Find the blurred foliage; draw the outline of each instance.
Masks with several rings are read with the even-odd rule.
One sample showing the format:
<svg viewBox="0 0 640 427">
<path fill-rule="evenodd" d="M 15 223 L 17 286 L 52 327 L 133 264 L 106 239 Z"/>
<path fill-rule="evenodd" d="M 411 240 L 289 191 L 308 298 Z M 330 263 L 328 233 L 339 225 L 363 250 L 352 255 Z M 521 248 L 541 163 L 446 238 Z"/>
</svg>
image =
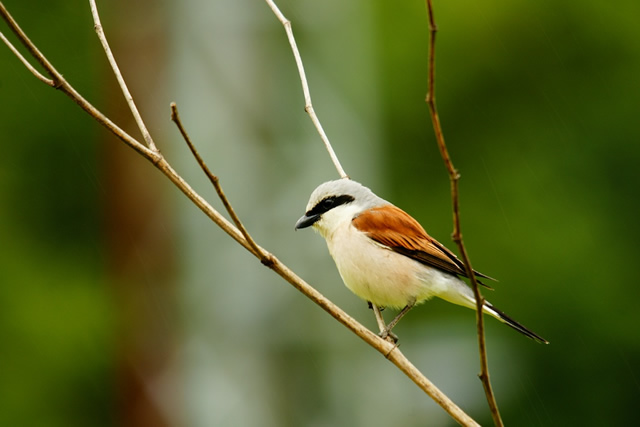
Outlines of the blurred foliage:
<svg viewBox="0 0 640 427">
<path fill-rule="evenodd" d="M 437 65 L 437 99 L 447 142 L 461 179 L 462 230 L 475 268 L 500 279 L 490 300 L 552 342 L 549 346 L 536 346 L 526 340 L 510 340 L 520 359 L 506 362 L 527 367 L 529 376 L 503 379 L 496 391 L 506 425 L 630 425 L 636 420 L 635 404 L 640 396 L 640 315 L 636 306 L 640 293 L 633 270 L 639 250 L 640 129 L 635 119 L 640 109 L 640 2 L 623 0 L 609 6 L 597 1 L 467 2 L 459 1 L 435 2 L 438 26 Z M 0 425 L 84 426 L 114 424 L 115 310 L 105 277 L 101 224 L 103 210 L 96 126 L 74 105 L 30 76 L 4 46 L 0 46 L 0 219 Z M 380 77 L 376 95 L 383 98 L 381 119 L 389 181 L 386 197 L 418 218 L 432 235 L 452 248 L 449 185 L 432 133 L 426 106 L 427 29 L 424 2 L 375 2 L 375 48 Z M 100 55 L 87 7 L 64 2 L 4 2 L 45 54 L 91 100 L 97 93 L 95 57 Z M 428 310 L 417 310 L 402 322 L 426 325 L 433 315 L 458 316 L 434 302 Z M 492 363 L 492 337 L 513 333 L 489 323 L 489 359 Z M 299 374 L 313 376 L 297 358 L 294 365 Z M 508 397 L 506 390 L 521 388 L 534 391 Z M 491 424 L 489 416 L 472 414 L 485 425 Z M 313 412 L 316 403 L 307 401 L 299 405 Z M 490 365 L 496 376 L 503 366 Z"/>
<path fill-rule="evenodd" d="M 96 157 L 99 148 L 93 140 L 97 128 L 76 106 L 32 77 L 3 44 L 0 48 L 0 136 L 3 154 L 0 158 L 0 322 L 0 425 L 59 426 L 108 425 L 112 419 L 114 348 L 111 296 L 105 286 L 101 230 L 99 170 Z M 63 1 L 35 2 L 4 2 L 29 35 L 60 70 L 90 98 L 98 89 L 91 80 L 96 76 L 88 41 L 92 34 L 88 10 Z M 1 29 L 8 37 L 15 40 L 2 22 Z"/>
<path fill-rule="evenodd" d="M 632 268 L 638 255 L 640 166 L 640 132 L 635 117 L 640 109 L 640 61 L 640 31 L 631 16 L 640 16 L 640 3 L 630 0 L 606 8 L 597 2 L 512 2 L 495 0 L 479 3 L 458 1 L 435 2 L 437 23 L 437 99 L 446 139 L 456 167 L 462 172 L 460 181 L 463 231 L 475 268 L 501 279 L 489 298 L 551 341 L 551 346 L 522 351 L 539 374 L 533 378 L 538 395 L 502 407 L 507 425 L 626 425 L 634 422 L 633 402 L 640 398 L 640 316 L 636 307 L 640 292 Z M 441 241 L 453 247 L 448 236 L 437 231 L 450 230 L 449 185 L 420 98 L 426 91 L 426 30 L 423 5 L 418 2 L 380 3 L 379 8 L 379 41 L 386 140 L 396 201 L 427 224 Z"/>
</svg>

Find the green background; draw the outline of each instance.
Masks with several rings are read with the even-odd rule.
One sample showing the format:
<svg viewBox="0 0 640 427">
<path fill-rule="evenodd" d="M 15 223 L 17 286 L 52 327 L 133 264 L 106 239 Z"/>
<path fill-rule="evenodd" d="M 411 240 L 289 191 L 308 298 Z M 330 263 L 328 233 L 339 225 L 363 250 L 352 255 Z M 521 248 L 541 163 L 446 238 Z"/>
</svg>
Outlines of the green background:
<svg viewBox="0 0 640 427">
<path fill-rule="evenodd" d="M 633 425 L 640 393 L 640 289 L 635 268 L 639 252 L 640 114 L 640 2 L 624 0 L 611 5 L 596 1 L 492 1 L 480 3 L 459 1 L 435 2 L 438 26 L 437 101 L 449 150 L 459 171 L 463 234 L 475 268 L 501 280 L 486 294 L 493 303 L 550 341 L 549 346 L 536 345 L 488 319 L 489 360 L 504 421 L 513 426 Z M 116 256 L 107 244 L 109 200 L 102 144 L 119 144 L 68 99 L 34 79 L 4 46 L 0 46 L 0 407 L 0 425 L 86 426 L 131 424 L 120 401 L 130 392 L 119 378 L 122 361 L 121 336 L 128 327 L 108 263 Z M 377 88 L 367 88 L 357 83 L 365 71 L 349 64 L 357 54 L 327 32 L 320 48 L 303 50 L 322 29 L 307 30 L 304 3 L 281 2 L 281 9 L 293 19 L 310 77 L 321 75 L 339 89 L 354 109 L 367 110 L 368 98 L 375 97 L 380 110 L 376 118 L 385 183 L 384 196 L 419 219 L 433 236 L 450 247 L 451 217 L 448 179 L 435 143 L 426 105 L 427 26 L 424 2 L 378 2 L 369 9 Z M 40 48 L 81 93 L 102 108 L 116 95 L 105 89 L 106 71 L 86 3 L 5 1 L 9 9 Z M 344 425 L 339 414 L 319 415 L 332 398 L 304 382 L 282 398 L 281 416 L 273 425 L 324 425 Z M 464 322 L 465 352 L 476 351 L 471 314 L 436 301 L 405 318 L 407 340 L 419 340 L 421 327 L 437 335 L 438 322 Z M 317 344 L 282 350 L 280 363 L 313 383 L 327 349 Z M 249 6 L 271 23 L 266 39 L 286 74 L 295 77 L 282 29 L 260 1 Z M 296 124 L 305 120 L 297 80 L 291 79 L 280 110 L 265 112 L 275 117 L 296 116 Z M 305 189 L 296 205 L 280 207 L 295 220 L 309 197 Z M 485 406 L 479 405 L 469 413 L 483 425 L 492 423 Z M 105 3 L 103 12 L 112 26 L 129 24 Z M 181 9 L 168 1 L 151 5 L 165 12 L 164 25 L 171 26 L 170 11 Z M 261 212 L 265 227 L 283 210 L 266 207 Z M 479 383 L 473 375 L 460 379 L 482 398 Z M 167 199 L 180 197 L 159 177 L 148 184 L 166 187 Z M 346 170 L 368 168 L 350 153 Z M 435 377 L 451 375 L 458 369 L 445 363 Z M 176 134 L 162 139 L 164 146 L 181 144 Z M 431 425 L 422 419 L 407 417 L 404 425 Z M 429 339 L 424 337 L 422 358 L 429 359 Z M 410 359 L 419 351 L 408 342 L 404 347 Z M 361 362 L 345 356 L 342 370 Z M 319 237 L 295 235 L 296 245 Z M 334 139 L 338 155 L 349 141 Z M 250 33 L 257 43 L 265 43 L 265 33 Z M 339 122 L 322 122 L 330 134 Z M 323 61 L 328 57 L 339 58 L 334 67 Z M 471 357 L 470 373 L 477 371 L 477 360 Z M 344 382 L 356 383 L 362 378 L 345 376 Z M 325 179 L 336 177 L 327 164 Z M 317 112 L 332 109 L 316 102 Z M 369 319 L 361 306 L 357 318 Z M 338 5 L 327 2 L 327 15 Z M 280 245 L 294 238 L 283 234 Z M 196 321 L 181 313 L 185 324 Z M 352 298 L 339 288 L 339 298 Z M 334 322 L 321 314 L 319 322 Z M 242 256 L 237 264 L 253 262 Z M 138 168 L 152 168 L 140 160 Z"/>
</svg>

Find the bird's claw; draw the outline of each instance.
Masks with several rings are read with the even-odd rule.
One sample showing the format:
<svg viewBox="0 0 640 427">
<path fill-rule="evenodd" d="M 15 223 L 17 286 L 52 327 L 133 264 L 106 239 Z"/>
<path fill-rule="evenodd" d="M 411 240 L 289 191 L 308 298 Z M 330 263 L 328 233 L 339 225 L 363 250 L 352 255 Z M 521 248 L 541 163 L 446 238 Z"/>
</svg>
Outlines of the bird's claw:
<svg viewBox="0 0 640 427">
<path fill-rule="evenodd" d="M 394 344 L 398 342 L 398 338 L 399 339 L 397 335 L 390 331 L 385 329 L 379 333 L 379 336 L 383 339 L 391 342 L 391 340 Z"/>
</svg>

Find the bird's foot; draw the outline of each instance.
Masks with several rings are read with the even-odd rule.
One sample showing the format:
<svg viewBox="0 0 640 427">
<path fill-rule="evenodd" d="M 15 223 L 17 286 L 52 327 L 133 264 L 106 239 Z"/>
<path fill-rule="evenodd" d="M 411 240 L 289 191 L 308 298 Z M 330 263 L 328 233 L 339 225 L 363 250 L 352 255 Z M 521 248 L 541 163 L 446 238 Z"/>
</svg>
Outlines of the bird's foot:
<svg viewBox="0 0 640 427">
<path fill-rule="evenodd" d="M 398 342 L 398 336 L 389 330 L 385 328 L 384 330 L 379 333 L 379 335 L 382 339 L 386 340 L 395 344 Z"/>
</svg>

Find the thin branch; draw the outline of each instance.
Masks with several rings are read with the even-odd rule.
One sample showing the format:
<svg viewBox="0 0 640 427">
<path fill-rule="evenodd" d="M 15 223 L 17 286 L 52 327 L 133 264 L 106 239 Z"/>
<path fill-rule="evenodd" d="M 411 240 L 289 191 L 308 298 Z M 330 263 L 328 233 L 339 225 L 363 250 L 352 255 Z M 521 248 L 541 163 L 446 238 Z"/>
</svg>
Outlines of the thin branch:
<svg viewBox="0 0 640 427">
<path fill-rule="evenodd" d="M 2 2 L 0 2 L 0 13 L 9 26 L 12 31 L 31 54 L 42 66 L 52 78 L 54 85 L 50 85 L 47 81 L 40 79 L 42 81 L 48 84 L 49 86 L 58 87 L 58 77 L 61 77 L 45 57 L 31 41 L 4 6 Z M 28 62 L 26 60 L 22 63 L 29 69 Z M 12 52 L 17 53 L 17 50 L 12 50 Z M 18 58 L 22 57 L 18 52 Z"/>
<path fill-rule="evenodd" d="M 446 145 L 436 105 L 435 88 L 435 53 L 437 28 L 434 15 L 432 0 L 426 0 L 428 14 L 430 35 L 429 40 L 429 56 L 428 89 L 426 99 L 429 109 L 439 150 L 450 178 L 454 228 L 452 237 L 458 248 L 465 267 L 466 274 L 470 279 L 476 302 L 476 318 L 478 342 L 481 371 L 479 375 L 481 380 L 494 422 L 497 427 L 502 427 L 503 424 L 491 383 L 489 374 L 485 339 L 483 310 L 484 304 L 484 299 L 480 291 L 478 283 L 462 238 L 460 219 L 459 196 L 458 183 L 460 176 L 453 164 Z"/>
<path fill-rule="evenodd" d="M 33 75 L 41 81 L 49 86 L 54 87 L 56 83 L 52 80 L 47 78 L 43 75 L 31 65 L 3 34 L 4 33 L 0 32 L 0 38 L 23 64 Z"/>
<path fill-rule="evenodd" d="M 105 54 L 109 62 L 123 94 L 141 133 L 147 145 L 147 147 L 154 151 L 158 151 L 152 138 L 137 108 L 130 92 L 122 75 L 108 43 L 99 16 L 95 0 L 89 0 L 94 23 L 95 30 L 105 52 Z"/>
<path fill-rule="evenodd" d="M 177 188 L 217 225 L 238 243 L 258 258 L 268 267 L 274 271 L 342 324 L 383 355 L 395 365 L 459 423 L 465 426 L 475 426 L 479 425 L 425 377 L 404 355 L 395 345 L 379 337 L 350 316 L 299 277 L 273 255 L 255 243 L 250 243 L 247 236 L 220 214 L 179 175 L 159 152 L 145 146 L 122 130 L 83 98 L 48 61 L 27 37 L 0 2 L 0 14 L 36 60 L 44 67 L 55 83 L 54 87 L 62 91 L 92 117 L 117 137 L 131 147 L 148 160 L 168 178 Z M 265 263 L 266 258 L 269 262 Z"/>
<path fill-rule="evenodd" d="M 245 228 L 226 196 L 219 182 L 219 178 L 211 172 L 192 142 L 182 123 L 176 103 L 172 102 L 170 105 L 171 111 L 171 119 L 176 125 L 183 138 L 194 156 L 199 165 L 214 187 L 219 197 L 234 223 L 241 233 L 251 248 L 251 252 L 259 258 L 263 264 L 270 262 L 269 258 L 263 250 L 256 243 Z"/>
<path fill-rule="evenodd" d="M 421 389 L 446 411 L 455 421 L 464 426 L 480 426 L 422 374 L 404 355 L 396 345 L 381 338 L 362 325 L 301 279 L 274 257 L 274 263 L 271 268 L 311 299 L 337 320 L 382 354 L 405 374 Z"/>
<path fill-rule="evenodd" d="M 309 115 L 321 138 L 328 152 L 331 159 L 341 178 L 348 178 L 348 176 L 342 167 L 336 154 L 316 114 L 312 104 L 310 93 L 303 64 L 292 29 L 291 22 L 284 16 L 275 3 L 271 0 L 266 0 L 266 2 L 273 12 L 284 27 L 294 56 L 302 86 L 305 102 L 305 110 Z"/>
</svg>

